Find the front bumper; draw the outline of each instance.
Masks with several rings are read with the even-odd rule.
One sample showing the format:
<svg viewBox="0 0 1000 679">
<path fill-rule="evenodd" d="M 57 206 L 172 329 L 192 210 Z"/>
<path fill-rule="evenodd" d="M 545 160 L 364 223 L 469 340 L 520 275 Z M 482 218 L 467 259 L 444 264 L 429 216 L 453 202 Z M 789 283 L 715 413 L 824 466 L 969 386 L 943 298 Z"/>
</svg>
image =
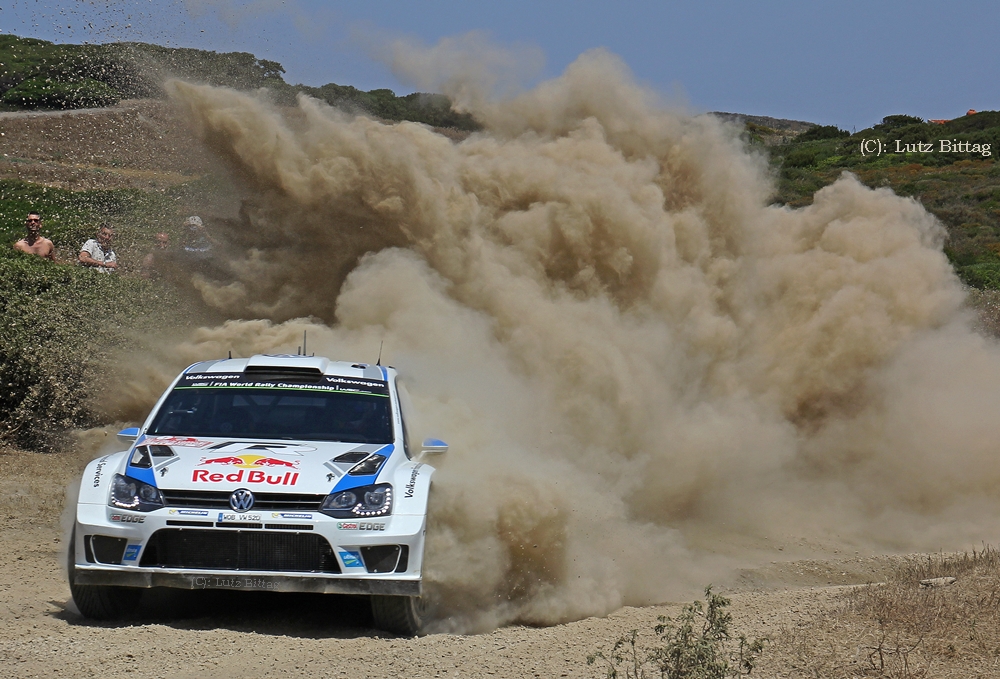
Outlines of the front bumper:
<svg viewBox="0 0 1000 679">
<path fill-rule="evenodd" d="M 395 515 L 373 522 L 336 520 L 318 512 L 265 513 L 259 523 L 233 522 L 228 512 L 167 508 L 148 513 L 124 512 L 95 504 L 79 503 L 77 509 L 71 576 L 73 584 L 199 589 L 420 596 L 425 516 Z"/>
</svg>

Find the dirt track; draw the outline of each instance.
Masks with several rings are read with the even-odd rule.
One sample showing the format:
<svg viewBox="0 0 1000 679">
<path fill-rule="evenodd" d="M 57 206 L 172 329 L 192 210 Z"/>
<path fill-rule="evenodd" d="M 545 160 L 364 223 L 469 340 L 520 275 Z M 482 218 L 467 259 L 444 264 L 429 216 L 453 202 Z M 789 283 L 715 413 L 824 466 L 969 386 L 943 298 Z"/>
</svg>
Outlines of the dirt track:
<svg viewBox="0 0 1000 679">
<path fill-rule="evenodd" d="M 219 165 L 205 151 L 170 105 L 156 100 L 124 101 L 114 108 L 58 112 L 0 113 L 0 177 L 15 178 L 68 189 L 131 188 L 158 190 L 193 179 L 206 172 L 219 169 Z"/>
<path fill-rule="evenodd" d="M 604 675 L 586 664 L 586 656 L 602 647 L 608 649 L 619 636 L 637 628 L 649 642 L 658 615 L 677 615 L 680 605 L 622 609 L 606 618 L 592 618 L 548 628 L 508 627 L 487 634 L 466 636 L 439 634 L 413 639 L 394 637 L 371 629 L 365 601 L 343 598 L 272 594 L 192 593 L 149 592 L 133 621 L 99 625 L 82 619 L 73 607 L 64 573 L 64 529 L 59 525 L 63 490 L 73 483 L 91 453 L 37 454 L 0 450 L 0 532 L 5 549 L 0 557 L 0 677 L 98 676 L 103 677 L 254 677 L 275 676 L 386 677 L 595 677 Z M 736 629 L 749 634 L 776 637 L 782 628 L 792 628 L 836 602 L 844 584 L 877 580 L 887 561 L 859 558 L 840 561 L 801 561 L 774 564 L 763 570 L 746 572 L 729 590 Z"/>
</svg>

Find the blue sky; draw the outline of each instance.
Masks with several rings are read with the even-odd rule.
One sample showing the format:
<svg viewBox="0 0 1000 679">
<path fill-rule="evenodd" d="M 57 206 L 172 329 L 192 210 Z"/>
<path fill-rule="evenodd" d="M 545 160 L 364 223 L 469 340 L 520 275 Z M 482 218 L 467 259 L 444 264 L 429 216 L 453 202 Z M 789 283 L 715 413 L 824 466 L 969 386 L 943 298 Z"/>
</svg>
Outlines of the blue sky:
<svg viewBox="0 0 1000 679">
<path fill-rule="evenodd" d="M 1000 52 L 995 33 L 1000 23 L 1000 4 L 994 0 L 937 2 L 886 0 L 824 2 L 724 0 L 694 2 L 569 0 L 485 2 L 446 0 L 403 1 L 237 0 L 0 0 L 0 30 L 62 42 L 136 40 L 222 51 L 246 51 L 284 64 L 287 81 L 316 85 L 332 82 L 368 89 L 387 87 L 401 94 L 413 89 L 395 78 L 389 69 L 369 56 L 373 42 L 402 36 L 431 46 L 442 39 L 476 30 L 488 32 L 494 42 L 515 49 L 536 48 L 546 57 L 539 78 L 553 77 L 588 48 L 603 47 L 621 56 L 639 80 L 673 101 L 684 101 L 695 111 L 720 110 L 802 120 L 860 130 L 891 114 L 904 113 L 925 118 L 953 118 L 971 109 L 1000 110 Z"/>
</svg>

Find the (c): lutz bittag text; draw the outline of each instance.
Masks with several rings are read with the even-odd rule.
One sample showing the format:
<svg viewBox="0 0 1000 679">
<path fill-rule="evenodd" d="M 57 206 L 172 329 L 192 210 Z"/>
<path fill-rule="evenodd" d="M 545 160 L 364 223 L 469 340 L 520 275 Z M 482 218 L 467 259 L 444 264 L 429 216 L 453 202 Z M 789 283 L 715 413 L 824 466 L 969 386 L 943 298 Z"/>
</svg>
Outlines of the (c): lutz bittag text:
<svg viewBox="0 0 1000 679">
<path fill-rule="evenodd" d="M 863 139 L 860 144 L 861 156 L 874 155 L 879 156 L 885 153 L 959 153 L 978 154 L 985 158 L 992 155 L 991 144 L 976 143 L 951 139 L 940 139 L 935 142 L 903 142 L 899 140 L 894 140 L 890 143 L 886 143 L 878 139 Z"/>
</svg>

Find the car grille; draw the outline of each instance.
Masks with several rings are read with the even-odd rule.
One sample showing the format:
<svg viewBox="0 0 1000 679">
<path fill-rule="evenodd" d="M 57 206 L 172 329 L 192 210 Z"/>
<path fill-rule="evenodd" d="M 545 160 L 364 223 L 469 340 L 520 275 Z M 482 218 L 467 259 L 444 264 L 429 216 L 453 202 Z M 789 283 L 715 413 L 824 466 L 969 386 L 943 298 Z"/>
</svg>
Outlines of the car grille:
<svg viewBox="0 0 1000 679">
<path fill-rule="evenodd" d="M 232 493 L 227 491 L 180 490 L 160 489 L 166 506 L 173 507 L 205 508 L 230 510 L 229 499 Z M 327 495 L 283 493 L 254 493 L 254 510 L 305 511 L 318 511 L 322 503 L 326 499 Z"/>
<path fill-rule="evenodd" d="M 338 564 L 328 541 L 318 534 L 229 530 L 161 529 L 154 533 L 147 544 L 140 562 L 141 566 L 174 568 L 341 573 Z"/>
</svg>

